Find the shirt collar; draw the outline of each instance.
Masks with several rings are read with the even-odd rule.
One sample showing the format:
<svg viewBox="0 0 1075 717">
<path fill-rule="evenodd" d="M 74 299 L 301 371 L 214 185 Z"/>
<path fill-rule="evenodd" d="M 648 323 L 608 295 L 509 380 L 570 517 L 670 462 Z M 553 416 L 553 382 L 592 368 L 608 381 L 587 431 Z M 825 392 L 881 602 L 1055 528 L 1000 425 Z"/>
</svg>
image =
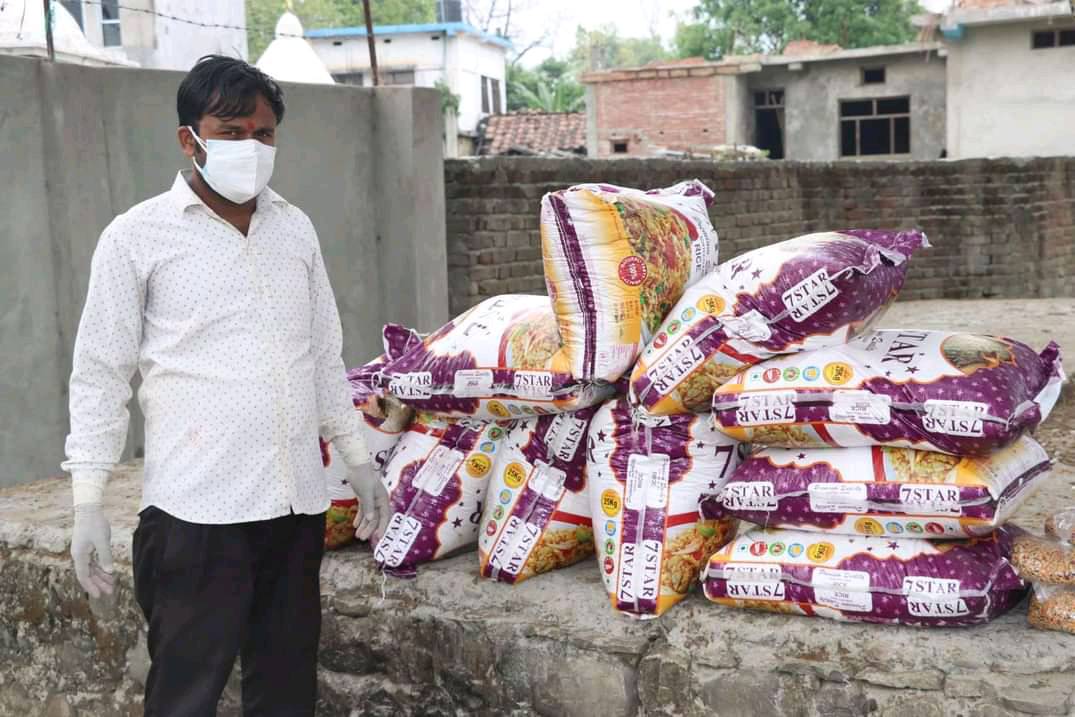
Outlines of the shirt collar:
<svg viewBox="0 0 1075 717">
<path fill-rule="evenodd" d="M 189 207 L 202 206 L 208 211 L 212 211 L 193 190 L 187 181 L 193 171 L 188 169 L 179 171 L 169 193 L 176 207 L 180 214 L 184 213 Z M 271 206 L 283 206 L 289 204 L 286 200 L 270 188 L 266 187 L 257 198 L 257 207 L 255 211 L 262 210 Z"/>
</svg>

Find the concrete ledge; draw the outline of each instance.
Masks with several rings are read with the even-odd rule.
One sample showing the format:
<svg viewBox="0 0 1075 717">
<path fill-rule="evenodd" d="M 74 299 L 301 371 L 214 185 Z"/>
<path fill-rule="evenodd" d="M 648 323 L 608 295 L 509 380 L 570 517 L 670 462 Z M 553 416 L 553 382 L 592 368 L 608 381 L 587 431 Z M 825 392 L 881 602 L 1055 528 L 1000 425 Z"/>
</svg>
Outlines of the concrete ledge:
<svg viewBox="0 0 1075 717">
<path fill-rule="evenodd" d="M 323 568 L 324 620 L 321 654 L 321 713 L 325 715 L 439 714 L 648 715 L 943 715 L 1072 714 L 1075 685 L 1075 636 L 1035 631 L 1026 626 L 1024 607 L 983 628 L 938 630 L 853 625 L 732 610 L 710 605 L 697 593 L 657 621 L 639 624 L 611 612 L 596 569 L 589 562 L 512 587 L 479 580 L 472 554 L 427 566 L 413 582 L 381 579 L 364 546 L 329 555 Z M 132 600 L 129 559 L 140 478 L 138 466 L 127 466 L 113 481 L 108 490 L 120 579 L 115 605 L 90 604 L 79 593 L 66 555 L 69 520 L 67 483 L 49 479 L 0 493 L 0 715 L 138 715 L 147 665 L 142 619 Z M 1060 466 L 1053 479 L 1022 511 L 1017 522 L 1036 530 L 1049 507 L 1071 502 L 1075 468 Z M 230 685 L 221 714 L 236 714 L 238 690 Z"/>
</svg>

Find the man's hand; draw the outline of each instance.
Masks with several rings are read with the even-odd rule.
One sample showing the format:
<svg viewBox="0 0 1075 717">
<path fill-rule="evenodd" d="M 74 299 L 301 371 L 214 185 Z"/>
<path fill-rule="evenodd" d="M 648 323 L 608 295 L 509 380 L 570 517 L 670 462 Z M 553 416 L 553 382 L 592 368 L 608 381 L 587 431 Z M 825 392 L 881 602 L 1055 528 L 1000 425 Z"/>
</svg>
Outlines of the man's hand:
<svg viewBox="0 0 1075 717">
<path fill-rule="evenodd" d="M 112 556 L 110 542 L 110 526 L 100 503 L 88 503 L 75 506 L 71 552 L 78 581 L 84 590 L 93 598 L 112 594 L 114 584 Z"/>
<path fill-rule="evenodd" d="M 359 510 L 354 523 L 356 539 L 369 540 L 375 544 L 379 541 L 387 526 L 391 513 L 389 497 L 377 471 L 371 462 L 355 468 L 349 468 L 348 481 L 359 500 Z"/>
</svg>

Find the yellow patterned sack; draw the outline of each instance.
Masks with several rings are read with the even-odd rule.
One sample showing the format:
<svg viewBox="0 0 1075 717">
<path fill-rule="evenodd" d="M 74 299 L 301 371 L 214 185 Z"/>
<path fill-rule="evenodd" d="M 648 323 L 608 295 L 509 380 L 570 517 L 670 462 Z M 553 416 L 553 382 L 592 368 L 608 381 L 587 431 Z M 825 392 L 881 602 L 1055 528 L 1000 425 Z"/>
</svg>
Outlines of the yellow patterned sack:
<svg viewBox="0 0 1075 717">
<path fill-rule="evenodd" d="M 706 211 L 715 195 L 696 179 L 668 188 L 646 192 L 601 184 L 581 185 L 546 195 L 542 201 L 541 218 L 542 249 L 547 287 L 557 319 L 562 346 L 560 363 L 577 379 L 615 381 L 631 369 L 638 354 L 686 289 L 717 266 L 718 238 Z"/>
</svg>

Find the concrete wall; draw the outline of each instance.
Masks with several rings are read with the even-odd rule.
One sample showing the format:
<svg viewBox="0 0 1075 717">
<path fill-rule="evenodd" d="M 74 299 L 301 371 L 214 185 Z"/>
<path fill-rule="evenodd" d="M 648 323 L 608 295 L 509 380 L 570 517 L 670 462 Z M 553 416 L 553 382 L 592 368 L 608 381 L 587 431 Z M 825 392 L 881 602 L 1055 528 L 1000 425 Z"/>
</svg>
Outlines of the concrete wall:
<svg viewBox="0 0 1075 717">
<path fill-rule="evenodd" d="M 1031 50 L 1031 32 L 1038 29 L 1075 29 L 1075 22 L 1048 24 L 1019 23 L 965 28 L 963 39 L 948 42 L 948 151 L 952 158 L 1004 156 L 1050 156 L 1075 152 L 1075 74 L 1075 46 Z"/>
<path fill-rule="evenodd" d="M 830 161 L 840 158 L 839 110 L 840 100 L 911 96 L 911 155 L 907 158 L 919 160 L 938 159 L 945 144 L 945 61 L 933 52 L 871 59 L 804 63 L 803 70 L 792 72 L 783 68 L 769 67 L 747 76 L 749 89 L 785 89 L 786 159 L 808 161 Z M 862 85 L 861 68 L 878 66 L 886 67 L 886 83 Z M 747 110 L 749 143 L 754 141 L 754 111 L 751 103 Z M 752 95 L 745 98 L 752 103 Z"/>
<path fill-rule="evenodd" d="M 174 96 L 181 74 L 156 71 L 88 68 L 0 56 L 0 163 L 11 179 L 0 194 L 0 216 L 6 217 L 0 232 L 0 341 L 3 347 L 0 380 L 0 456 L 6 461 L 0 487 L 57 473 L 67 429 L 67 384 L 72 346 L 86 290 L 90 259 L 100 232 L 116 214 L 169 187 L 177 171 L 188 166 L 177 147 Z M 342 316 L 346 363 L 354 366 L 380 353 L 379 329 L 388 320 L 432 331 L 447 318 L 440 97 L 435 91 L 406 88 L 366 89 L 285 84 L 288 113 L 279 135 L 280 147 L 273 187 L 309 214 L 317 227 Z M 141 420 L 132 401 L 132 435 L 128 452 L 139 451 Z"/>
<path fill-rule="evenodd" d="M 1052 159 L 943 162 L 846 162 L 824 163 L 768 162 L 721 163 L 671 160 L 550 160 L 527 158 L 452 160 L 445 163 L 448 221 L 448 258 L 452 313 L 458 313 L 488 297 L 504 293 L 545 292 L 538 227 L 541 195 L 578 183 L 599 181 L 630 187 L 660 187 L 695 176 L 717 192 L 710 214 L 720 236 L 722 262 L 746 251 L 804 233 L 850 227 L 873 228 L 922 228 L 935 246 L 913 258 L 902 299 L 1075 297 L 1075 157 Z"/>
</svg>

